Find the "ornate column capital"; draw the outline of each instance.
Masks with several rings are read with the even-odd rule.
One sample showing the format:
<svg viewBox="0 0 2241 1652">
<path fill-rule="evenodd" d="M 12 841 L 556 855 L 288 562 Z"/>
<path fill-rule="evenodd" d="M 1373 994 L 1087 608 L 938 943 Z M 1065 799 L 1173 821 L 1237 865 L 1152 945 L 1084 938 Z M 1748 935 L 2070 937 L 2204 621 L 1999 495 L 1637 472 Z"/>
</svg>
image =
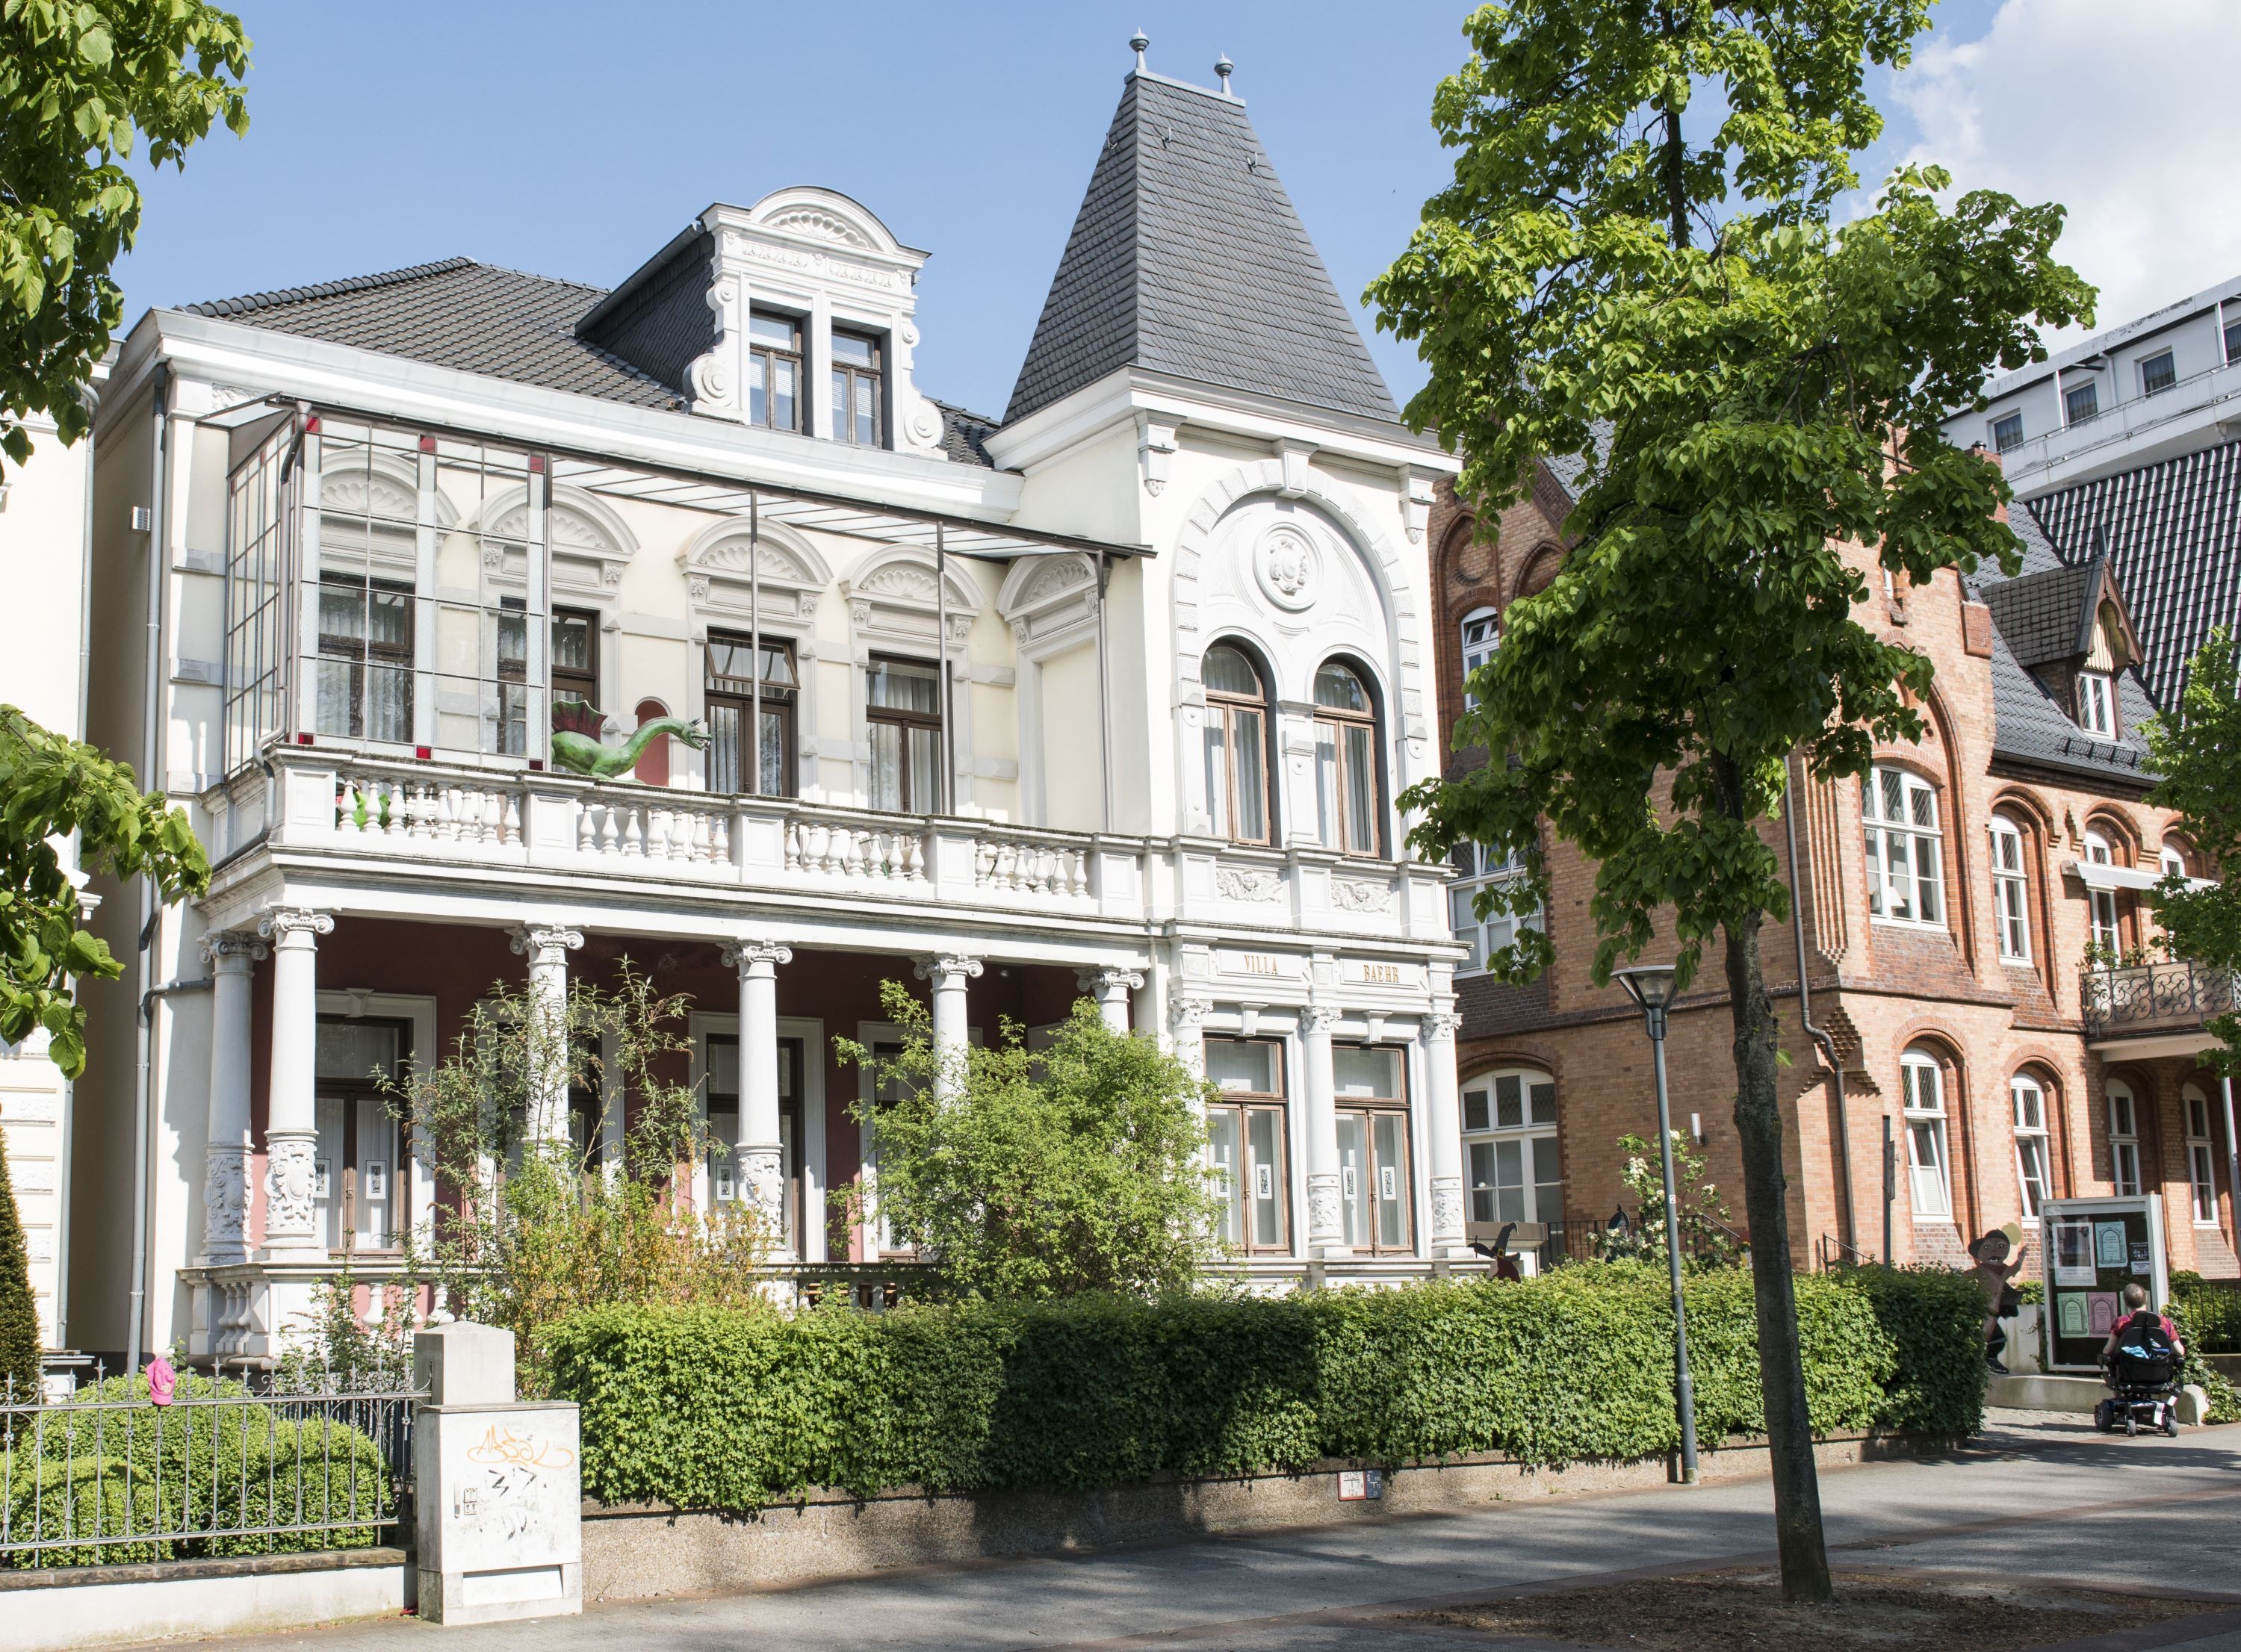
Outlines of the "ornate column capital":
<svg viewBox="0 0 2241 1652">
<path fill-rule="evenodd" d="M 1341 1017 L 1341 1011 L 1337 1006 L 1326 1003 L 1311 1003 L 1303 1007 L 1299 1013 L 1299 1029 L 1303 1035 L 1328 1034 L 1333 1031 Z"/>
<path fill-rule="evenodd" d="M 257 936 L 272 942 L 276 947 L 292 949 L 316 946 L 316 937 L 331 933 L 335 924 L 331 914 L 306 908 L 278 906 L 267 910 L 258 920 Z"/>
<path fill-rule="evenodd" d="M 984 963 L 980 958 L 961 953 L 942 953 L 919 957 L 913 960 L 915 979 L 929 981 L 938 989 L 944 987 L 961 987 L 966 981 L 980 977 L 984 972 Z"/>
<path fill-rule="evenodd" d="M 1456 1037 L 1462 1024 L 1462 1016 L 1452 1009 L 1435 1009 L 1424 1014 L 1420 1020 L 1422 1040 L 1427 1043 L 1451 1041 Z"/>
<path fill-rule="evenodd" d="M 726 943 L 722 949 L 722 962 L 728 967 L 735 968 L 743 980 L 752 973 L 767 973 L 776 966 L 790 963 L 793 957 L 791 946 L 762 938 L 742 938 Z"/>
<path fill-rule="evenodd" d="M 200 945 L 201 956 L 208 966 L 219 973 L 248 973 L 255 962 L 270 957 L 269 948 L 253 934 L 237 931 L 217 931 L 205 935 Z"/>
<path fill-rule="evenodd" d="M 565 964 L 566 953 L 582 948 L 585 937 L 580 931 L 562 923 L 525 923 L 511 930 L 511 949 L 515 954 L 530 956 L 532 965 Z"/>
<path fill-rule="evenodd" d="M 1099 966 L 1077 970 L 1076 980 L 1079 991 L 1100 997 L 1108 993 L 1140 990 L 1145 983 L 1143 972 L 1118 966 Z"/>
<path fill-rule="evenodd" d="M 1168 1007 L 1168 1015 L 1171 1025 L 1179 1035 L 1198 1034 L 1213 1008 L 1212 1000 L 1202 997 L 1182 995 L 1171 998 Z"/>
</svg>

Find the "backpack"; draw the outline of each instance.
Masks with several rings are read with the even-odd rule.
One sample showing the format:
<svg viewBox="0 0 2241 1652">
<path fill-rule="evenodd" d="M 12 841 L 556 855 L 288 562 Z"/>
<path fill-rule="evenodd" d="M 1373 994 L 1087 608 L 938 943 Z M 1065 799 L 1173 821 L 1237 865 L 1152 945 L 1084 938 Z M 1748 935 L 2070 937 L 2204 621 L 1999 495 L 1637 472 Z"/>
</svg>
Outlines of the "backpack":
<svg viewBox="0 0 2241 1652">
<path fill-rule="evenodd" d="M 2163 1326 L 2160 1317 L 2150 1309 L 2138 1310 L 2118 1327 L 2120 1337 L 2117 1351 L 2119 1355 L 2133 1360 L 2154 1361 L 2176 1361 L 2177 1351 Z"/>
</svg>

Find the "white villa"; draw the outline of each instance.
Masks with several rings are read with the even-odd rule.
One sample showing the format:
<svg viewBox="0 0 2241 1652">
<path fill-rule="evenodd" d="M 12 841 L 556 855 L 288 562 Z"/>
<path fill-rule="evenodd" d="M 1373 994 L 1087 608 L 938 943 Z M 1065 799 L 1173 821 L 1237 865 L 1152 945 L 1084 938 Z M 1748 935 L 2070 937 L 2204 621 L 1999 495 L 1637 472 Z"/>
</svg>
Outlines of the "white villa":
<svg viewBox="0 0 2241 1652">
<path fill-rule="evenodd" d="M 366 1079 L 373 1066 L 434 1059 L 491 982 L 605 978 L 625 960 L 692 1000 L 692 1074 L 728 1154 L 699 1194 L 763 1201 L 802 1272 L 879 1268 L 884 1236 L 829 1220 L 827 1193 L 877 1171 L 831 1040 L 880 1041 L 880 982 L 924 982 L 941 1038 L 1054 1023 L 1079 995 L 1201 1064 L 1225 1099 L 1208 1119 L 1240 1264 L 1259 1283 L 1420 1275 L 1465 1255 L 1446 867 L 1410 859 L 1395 797 L 1438 767 L 1426 516 L 1449 458 L 1407 430 L 1235 96 L 1147 72 L 1139 57 L 1001 420 L 937 402 L 913 378 L 919 251 L 853 199 L 809 186 L 708 208 L 612 292 L 460 259 L 144 315 L 116 358 L 95 437 L 90 738 L 137 759 L 192 816 L 217 870 L 207 898 L 147 917 L 134 890 L 108 890 L 95 920 L 129 973 L 88 991 L 97 1061 L 78 1087 L 67 1344 L 269 1358 L 318 1281 L 343 1265 L 378 1280 L 435 1192 Z M 592 707 L 613 755 L 581 772 Z M 128 1060 L 146 994 L 150 1061 Z M 136 1154 L 145 1155 L 145 1210 L 130 1209 Z"/>
</svg>

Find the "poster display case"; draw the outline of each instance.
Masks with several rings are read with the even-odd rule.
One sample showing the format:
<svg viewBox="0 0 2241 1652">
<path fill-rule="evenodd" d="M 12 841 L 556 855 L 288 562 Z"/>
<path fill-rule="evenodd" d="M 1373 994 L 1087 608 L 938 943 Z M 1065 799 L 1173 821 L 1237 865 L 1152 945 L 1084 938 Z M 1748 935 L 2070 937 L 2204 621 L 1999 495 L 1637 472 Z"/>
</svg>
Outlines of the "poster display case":
<svg viewBox="0 0 2241 1652">
<path fill-rule="evenodd" d="M 2044 1368 L 2050 1371 L 2090 1373 L 2099 1370 L 2102 1348 L 2111 1330 L 2124 1315 L 2121 1295 L 2127 1284 L 2138 1283 L 2149 1289 L 2151 1308 L 2163 1312 L 2168 1292 L 2160 1195 L 2152 1194 L 2046 1200 L 2040 1214 L 2045 1305 L 2040 1319 L 2045 1331 Z"/>
</svg>

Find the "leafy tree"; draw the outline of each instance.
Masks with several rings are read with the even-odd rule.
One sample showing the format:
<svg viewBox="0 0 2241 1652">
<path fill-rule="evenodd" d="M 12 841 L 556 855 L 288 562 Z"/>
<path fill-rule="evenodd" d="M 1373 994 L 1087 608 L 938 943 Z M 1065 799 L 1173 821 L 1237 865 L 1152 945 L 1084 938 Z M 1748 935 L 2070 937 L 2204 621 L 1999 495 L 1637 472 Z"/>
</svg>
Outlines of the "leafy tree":
<svg viewBox="0 0 2241 1652">
<path fill-rule="evenodd" d="M 1985 373 L 2044 357 L 2031 326 L 2090 319 L 2090 290 L 2050 255 L 2064 212 L 1978 191 L 1942 206 L 1949 179 L 1935 168 L 1895 173 L 1871 213 L 1838 227 L 1833 213 L 1882 121 L 1863 89 L 1866 64 L 1901 65 L 1926 21 L 1927 0 L 1519 0 L 1482 7 L 1465 26 L 1473 57 L 1435 93 L 1434 124 L 1457 155 L 1453 185 L 1430 201 L 1407 252 L 1369 289 L 1383 325 L 1418 343 L 1431 375 L 1407 416 L 1467 455 L 1460 482 L 1489 532 L 1542 456 L 1585 456 L 1568 533 L 1576 546 L 1550 587 L 1508 610 L 1502 649 L 1476 675 L 1456 739 L 1499 754 L 1486 768 L 1412 791 L 1417 849 L 1441 857 L 1462 840 L 1531 854 L 1542 819 L 1595 863 L 1595 980 L 1668 926 L 1684 987 L 1712 940 L 1723 946 L 1784 1595 L 1803 1601 L 1830 1594 L 1798 1346 L 1776 1091 L 1776 1028 L 1758 951 L 1763 921 L 1788 915 L 1789 896 L 1762 826 L 1782 806 L 1793 752 L 1819 778 L 1863 773 L 1876 742 L 1918 739 L 1931 664 L 1854 620 L 1869 587 L 1839 548 L 1865 545 L 1910 581 L 2016 556 L 1997 469 L 1943 441 L 1938 422 L 1953 406 L 1977 405 Z M 1496 963 L 1514 980 L 1546 966 L 1548 938 L 1528 929 Z M 1545 870 L 1480 905 L 1524 913 L 1546 896 Z"/>
<path fill-rule="evenodd" d="M 123 298 L 110 272 L 137 231 L 140 191 L 120 162 L 131 154 L 136 132 L 146 135 L 149 164 L 184 164 L 184 150 L 219 120 L 238 135 L 249 121 L 238 82 L 247 70 L 250 43 L 234 16 L 197 0 L 7 0 L 0 7 L 0 456 L 22 465 L 31 451 L 23 418 L 43 411 L 54 418 L 64 444 L 84 433 L 89 415 L 79 396 L 123 316 Z"/>
<path fill-rule="evenodd" d="M 1736 1248 L 1727 1203 L 1715 1182 L 1703 1180 L 1708 1167 L 1705 1154 L 1680 1130 L 1671 1132 L 1676 1182 L 1676 1197 L 1685 1261 L 1699 1265 L 1730 1266 L 1736 1259 Z M 1662 1170 L 1656 1142 L 1630 1132 L 1621 1134 L 1617 1145 L 1623 1160 L 1621 1183 L 1636 1200 L 1637 1214 L 1631 1225 L 1606 1227 L 1597 1236 L 1599 1256 L 1604 1260 L 1634 1259 L 1662 1262 L 1666 1255 Z"/>
<path fill-rule="evenodd" d="M 4 1134 L 0 1134 L 0 1393 L 20 1403 L 37 1399 L 42 1391 L 43 1341 L 29 1276 L 27 1247 L 6 1158 Z"/>
<path fill-rule="evenodd" d="M 2151 898 L 2172 954 L 2216 970 L 2241 971 L 2241 647 L 2230 630 L 2218 628 L 2191 662 L 2176 715 L 2154 719 L 2146 726 L 2152 765 L 2164 777 L 2147 796 L 2151 803 L 2175 810 L 2205 865 L 2200 870 L 2223 880 L 2202 889 L 2189 889 L 2185 879 L 2166 878 Z M 2241 1077 L 2241 1013 L 2227 1013 L 2211 1024 L 2224 1046 L 2212 1058 L 2226 1073 Z"/>
<path fill-rule="evenodd" d="M 438 1185 L 438 1201 L 427 1229 L 394 1237 L 407 1251 L 406 1274 L 456 1315 L 512 1330 L 525 1392 L 539 1392 L 543 1378 L 539 1338 L 545 1328 L 570 1313 L 604 1306 L 765 1306 L 756 1269 L 767 1257 L 770 1237 L 744 1207 L 704 1213 L 692 1207 L 693 1175 L 712 1149 L 692 1086 L 672 1083 L 663 1074 L 690 1046 L 682 1030 L 689 1000 L 656 995 L 646 978 L 626 966 L 613 989 L 573 981 L 561 1013 L 545 1013 L 529 992 L 498 982 L 475 1007 L 444 1060 L 399 1077 L 376 1072 L 395 1115 L 413 1129 L 414 1150 Z M 535 1140 L 527 1124 L 545 1076 L 563 1071 L 572 1095 L 605 1098 L 614 1078 L 632 1105 L 618 1162 L 604 1157 L 605 1113 L 578 1117 L 571 1140 Z M 321 1360 L 345 1365 L 366 1352 L 348 1314 L 329 1308 L 301 1333 Z"/>
<path fill-rule="evenodd" d="M 957 1096 L 936 1096 L 937 1055 L 927 1008 L 896 982 L 882 985 L 884 1010 L 904 1033 L 899 1055 L 883 1059 L 847 1040 L 835 1040 L 843 1060 L 866 1064 L 880 1089 L 899 1097 L 872 1110 L 859 1103 L 854 1115 L 877 1134 L 876 1214 L 897 1237 L 924 1247 L 953 1290 L 994 1298 L 1047 1298 L 1098 1290 L 1142 1295 L 1188 1289 L 1212 1251 L 1219 1207 L 1201 1159 L 1206 1135 L 1195 1107 L 1203 1087 L 1181 1061 L 1149 1040 L 1111 1032 L 1087 1000 L 1080 1000 L 1048 1048 L 1030 1053 L 1015 1023 L 1005 1022 L 997 1045 L 967 1052 Z M 874 1214 L 860 1186 L 836 1196 L 858 1223 Z"/>
<path fill-rule="evenodd" d="M 85 1068 L 84 1014 L 70 991 L 73 979 L 120 977 L 123 969 L 104 942 L 81 926 L 79 893 L 64 870 L 54 843 L 78 833 L 80 863 L 87 871 L 105 871 L 120 880 L 147 874 L 167 902 L 207 891 L 209 865 L 184 812 L 139 791 L 131 769 L 92 747 L 42 728 L 13 706 L 0 705 L 0 1039 L 19 1042 L 41 1026 L 49 1030 L 52 1060 L 73 1080 Z"/>
</svg>

